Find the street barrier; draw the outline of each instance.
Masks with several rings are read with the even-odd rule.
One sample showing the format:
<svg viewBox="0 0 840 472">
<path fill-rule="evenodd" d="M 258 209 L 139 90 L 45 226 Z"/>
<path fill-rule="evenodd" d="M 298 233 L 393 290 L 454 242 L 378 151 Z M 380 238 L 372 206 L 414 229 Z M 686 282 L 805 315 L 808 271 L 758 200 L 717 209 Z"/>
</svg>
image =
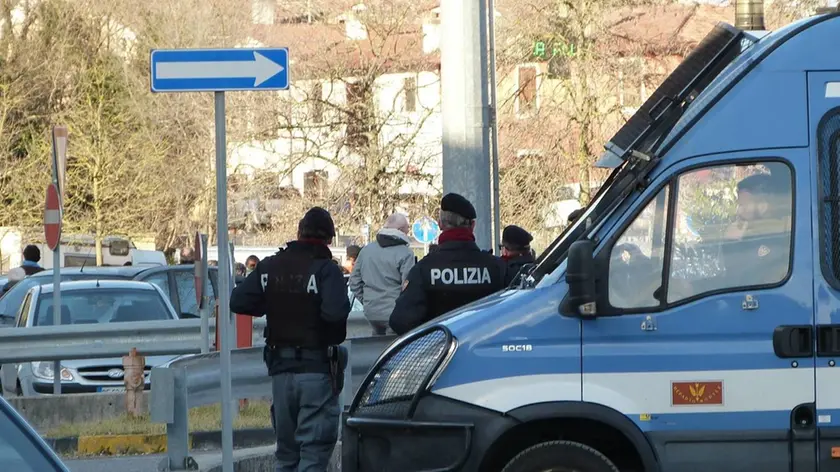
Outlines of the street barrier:
<svg viewBox="0 0 840 472">
<path fill-rule="evenodd" d="M 175 471 L 190 470 L 196 462 L 189 456 L 188 410 L 192 407 L 221 403 L 221 385 L 219 352 L 213 352 L 208 354 L 192 355 L 173 360 L 166 365 L 152 368 L 150 410 L 152 422 L 166 424 L 167 438 L 167 455 L 159 470 Z M 262 347 L 231 350 L 231 379 L 233 400 L 252 398 L 270 397 L 272 393 L 270 378 L 263 360 Z M 348 339 L 343 345 L 349 350 L 349 360 L 345 372 L 345 384 L 340 396 L 341 405 L 349 404 L 355 391 L 380 354 L 395 340 L 395 335 Z"/>
<path fill-rule="evenodd" d="M 27 362 L 122 357 L 135 348 L 139 354 L 146 356 L 192 354 L 201 352 L 201 319 L 183 319 L 177 320 L 130 322 L 95 324 L 80 324 L 41 326 L 21 328 L 0 328 L 0 365 Z M 253 324 L 254 346 L 261 346 L 265 319 L 257 317 Z M 362 317 L 351 317 L 348 321 L 348 331 L 368 328 L 370 324 Z M 215 320 L 211 318 L 209 336 L 215 339 Z"/>
<path fill-rule="evenodd" d="M 0 364 L 9 364 L 36 361 L 46 361 L 122 357 L 135 348 L 144 355 L 149 356 L 173 354 L 198 353 L 201 348 L 200 320 L 195 319 L 177 320 L 113 323 L 107 324 L 84 324 L 0 329 Z"/>
</svg>

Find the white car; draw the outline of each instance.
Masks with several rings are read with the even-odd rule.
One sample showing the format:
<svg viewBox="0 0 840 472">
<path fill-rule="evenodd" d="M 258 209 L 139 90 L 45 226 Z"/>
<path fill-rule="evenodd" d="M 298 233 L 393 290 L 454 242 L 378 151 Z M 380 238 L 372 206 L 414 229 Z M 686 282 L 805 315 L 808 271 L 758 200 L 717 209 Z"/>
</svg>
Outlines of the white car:
<svg viewBox="0 0 840 472">
<path fill-rule="evenodd" d="M 96 324 L 126 322 L 170 320 L 179 319 L 168 298 L 158 286 L 148 282 L 121 280 L 81 280 L 61 283 L 61 324 Z M 122 358 L 100 359 L 66 360 L 61 362 L 62 394 L 124 391 Z M 33 396 L 53 393 L 53 361 L 4 365 L 1 371 L 4 396 L 16 395 Z M 52 326 L 54 319 L 51 284 L 33 286 L 27 293 L 18 311 L 15 321 L 15 327 Z M 176 356 L 146 356 L 145 377 L 146 389 L 150 389 L 149 376 L 151 368 L 163 364 Z"/>
</svg>

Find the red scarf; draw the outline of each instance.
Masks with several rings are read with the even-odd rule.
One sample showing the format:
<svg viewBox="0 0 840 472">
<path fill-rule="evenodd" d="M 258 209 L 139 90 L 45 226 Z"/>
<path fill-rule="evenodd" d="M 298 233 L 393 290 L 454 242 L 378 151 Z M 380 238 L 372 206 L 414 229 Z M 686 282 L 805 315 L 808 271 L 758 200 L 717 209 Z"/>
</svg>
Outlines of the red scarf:
<svg viewBox="0 0 840 472">
<path fill-rule="evenodd" d="M 444 231 L 440 234 L 438 238 L 439 244 L 441 244 L 452 241 L 469 242 L 475 242 L 475 237 L 472 230 L 469 228 L 455 228 L 453 229 L 448 229 Z"/>
</svg>

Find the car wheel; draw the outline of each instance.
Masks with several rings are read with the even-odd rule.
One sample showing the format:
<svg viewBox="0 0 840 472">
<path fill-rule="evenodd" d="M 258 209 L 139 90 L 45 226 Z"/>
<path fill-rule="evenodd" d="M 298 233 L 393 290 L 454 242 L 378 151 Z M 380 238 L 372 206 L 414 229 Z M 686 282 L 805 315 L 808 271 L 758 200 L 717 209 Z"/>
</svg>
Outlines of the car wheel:
<svg viewBox="0 0 840 472">
<path fill-rule="evenodd" d="M 502 472 L 619 472 L 619 470 L 608 458 L 598 451 L 586 445 L 570 441 L 551 441 L 536 445 L 525 450 L 512 459 L 504 468 Z"/>
</svg>

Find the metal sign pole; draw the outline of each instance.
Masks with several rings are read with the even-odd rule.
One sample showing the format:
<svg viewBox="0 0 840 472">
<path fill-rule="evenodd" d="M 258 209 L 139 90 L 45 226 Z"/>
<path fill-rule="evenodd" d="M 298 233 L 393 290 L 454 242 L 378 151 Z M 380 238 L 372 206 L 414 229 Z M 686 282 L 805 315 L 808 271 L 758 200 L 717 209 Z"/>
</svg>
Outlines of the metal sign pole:
<svg viewBox="0 0 840 472">
<path fill-rule="evenodd" d="M 58 241 L 53 251 L 53 307 L 54 325 L 57 326 L 61 325 L 61 302 L 60 283 L 61 257 L 60 253 L 61 249 L 61 239 L 59 235 Z M 55 129 L 53 129 L 52 137 L 53 163 L 53 182 L 58 189 L 59 213 L 61 219 L 62 207 L 63 182 L 60 184 L 60 176 L 64 173 L 60 168 L 60 163 L 62 160 L 58 146 L 58 137 Z M 60 395 L 62 390 L 61 385 L 61 360 L 55 360 L 53 367 L 53 375 L 54 379 L 53 390 L 53 395 Z M 66 131 L 64 135 L 66 138 Z"/>
<path fill-rule="evenodd" d="M 216 329 L 219 334 L 222 401 L 222 442 L 223 472 L 233 472 L 231 364 L 232 320 L 229 306 L 232 287 L 232 256 L 227 249 L 229 245 L 228 230 L 225 117 L 225 91 L 289 90 L 289 48 L 233 48 L 229 49 L 194 49 L 152 50 L 150 56 L 150 87 L 152 92 L 214 92 L 217 210 L 218 286 L 218 320 Z"/>
<path fill-rule="evenodd" d="M 203 234 L 198 234 L 199 241 L 201 262 L 201 284 L 203 288 L 199 308 L 199 313 L 201 321 L 202 344 L 201 349 L 201 353 L 209 353 L 209 347 L 210 343 L 209 336 L 209 326 L 210 306 L 208 295 L 210 287 L 208 277 L 209 270 L 207 248 L 208 246 L 207 235 Z"/>
<path fill-rule="evenodd" d="M 217 246 L 219 250 L 219 265 L 218 276 L 219 292 L 218 296 L 219 308 L 219 317 L 217 329 L 221 330 L 219 338 L 221 346 L 220 352 L 222 403 L 222 448 L 223 472 L 233 472 L 232 406 L 231 367 L 230 306 L 231 284 L 231 264 L 228 239 L 227 190 L 226 163 L 225 92 L 215 92 L 215 122 L 216 176 L 217 224 Z"/>
</svg>

